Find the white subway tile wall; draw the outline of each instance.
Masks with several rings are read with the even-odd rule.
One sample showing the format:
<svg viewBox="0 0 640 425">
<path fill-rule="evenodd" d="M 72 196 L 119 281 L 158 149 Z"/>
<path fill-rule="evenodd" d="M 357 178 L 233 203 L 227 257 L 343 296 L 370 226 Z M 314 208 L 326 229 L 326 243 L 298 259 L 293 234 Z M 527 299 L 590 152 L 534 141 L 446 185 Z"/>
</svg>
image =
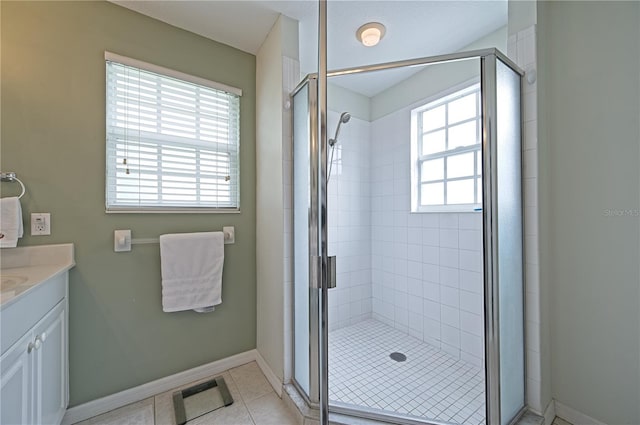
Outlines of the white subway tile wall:
<svg viewBox="0 0 640 425">
<path fill-rule="evenodd" d="M 482 367 L 484 357 L 483 330 L 482 225 L 481 213 L 410 213 L 410 107 L 371 122 L 371 188 L 371 216 L 373 308 L 372 317 L 446 352 L 457 359 L 461 359 Z"/>
<path fill-rule="evenodd" d="M 331 164 L 331 173 L 328 185 L 328 221 L 329 255 L 337 255 L 337 287 L 329 291 L 329 329 L 334 330 L 371 318 L 372 310 L 371 256 L 370 171 L 370 123 L 352 116 L 349 122 L 341 125 L 340 134 L 333 150 L 333 157 L 330 149 L 328 153 Z M 341 112 L 328 111 L 328 137 L 333 138 Z"/>
</svg>

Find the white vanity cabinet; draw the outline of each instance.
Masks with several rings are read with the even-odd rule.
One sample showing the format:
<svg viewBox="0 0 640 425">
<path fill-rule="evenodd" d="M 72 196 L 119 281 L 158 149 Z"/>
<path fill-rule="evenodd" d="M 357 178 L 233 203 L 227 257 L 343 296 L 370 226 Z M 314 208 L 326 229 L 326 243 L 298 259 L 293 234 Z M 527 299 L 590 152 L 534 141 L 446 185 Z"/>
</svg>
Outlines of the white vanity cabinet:
<svg viewBox="0 0 640 425">
<path fill-rule="evenodd" d="M 32 369 L 34 373 L 34 407 L 35 417 L 34 424 L 59 424 L 63 417 L 68 403 L 67 386 L 67 348 L 66 337 L 67 329 L 65 316 L 66 312 L 65 300 L 56 305 L 34 329 L 34 350 L 32 351 L 34 363 Z"/>
<path fill-rule="evenodd" d="M 32 378 L 33 357 L 27 350 L 28 344 L 32 342 L 32 333 L 28 333 L 6 352 L 0 357 L 1 372 L 0 379 L 1 383 L 0 394 L 0 421 L 3 425 L 16 424 L 26 424 L 31 423 L 30 417 L 32 414 L 31 410 L 32 388 L 31 382 Z"/>
<path fill-rule="evenodd" d="M 1 405 L 1 424 L 59 424 L 65 412 L 68 399 L 66 393 L 66 335 L 65 302 L 63 299 L 50 311 L 25 335 L 2 355 L 0 362 L 2 366 L 1 376 L 2 386 L 0 393 Z"/>
<path fill-rule="evenodd" d="M 47 277 L 39 278 L 37 283 L 23 292 L 17 291 L 19 295 L 7 294 L 9 289 L 3 288 L 0 315 L 0 425 L 60 425 L 68 404 L 68 269 L 62 271 L 58 270 Z M 9 280 L 8 277 L 25 276 L 31 277 L 41 271 L 41 276 L 46 276 L 46 269 L 55 270 L 47 266 L 33 266 L 0 270 L 4 279 Z"/>
</svg>

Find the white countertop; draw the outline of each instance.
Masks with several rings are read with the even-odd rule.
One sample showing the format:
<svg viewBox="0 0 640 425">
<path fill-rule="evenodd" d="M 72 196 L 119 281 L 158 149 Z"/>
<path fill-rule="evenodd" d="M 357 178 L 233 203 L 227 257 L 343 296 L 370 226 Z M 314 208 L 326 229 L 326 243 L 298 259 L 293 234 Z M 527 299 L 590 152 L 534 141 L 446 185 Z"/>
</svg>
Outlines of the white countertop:
<svg viewBox="0 0 640 425">
<path fill-rule="evenodd" d="M 74 253 L 74 244 L 43 245 L 15 248 L 7 248 L 0 250 L 0 310 L 13 303 L 41 283 L 49 279 L 67 271 L 75 266 Z"/>
</svg>

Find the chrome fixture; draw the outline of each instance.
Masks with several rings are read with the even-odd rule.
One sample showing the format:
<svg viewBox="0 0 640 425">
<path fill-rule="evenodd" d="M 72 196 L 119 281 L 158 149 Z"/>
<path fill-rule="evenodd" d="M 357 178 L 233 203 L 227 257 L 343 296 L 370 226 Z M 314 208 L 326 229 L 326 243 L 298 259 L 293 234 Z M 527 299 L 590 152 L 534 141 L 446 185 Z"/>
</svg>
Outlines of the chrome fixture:
<svg viewBox="0 0 640 425">
<path fill-rule="evenodd" d="M 328 184 L 331 174 L 332 166 L 335 147 L 338 141 L 338 137 L 341 126 L 342 123 L 347 124 L 351 118 L 351 114 L 347 112 L 343 112 L 340 116 L 334 137 L 334 138 L 328 140 L 328 144 L 331 148 L 331 157 L 329 161 L 329 168 L 327 176 L 327 182 Z"/>
<path fill-rule="evenodd" d="M 351 118 L 351 114 L 347 112 L 343 112 L 340 116 L 340 117 L 336 130 L 334 137 L 328 141 L 329 146 L 333 147 L 338 141 L 338 137 L 341 126 L 341 124 L 345 124 L 348 123 Z"/>
<path fill-rule="evenodd" d="M 22 198 L 26 191 L 25 187 L 21 180 L 17 178 L 16 173 L 14 172 L 0 172 L 0 181 L 5 182 L 17 182 L 20 184 L 21 188 L 21 192 L 18 198 Z"/>
</svg>

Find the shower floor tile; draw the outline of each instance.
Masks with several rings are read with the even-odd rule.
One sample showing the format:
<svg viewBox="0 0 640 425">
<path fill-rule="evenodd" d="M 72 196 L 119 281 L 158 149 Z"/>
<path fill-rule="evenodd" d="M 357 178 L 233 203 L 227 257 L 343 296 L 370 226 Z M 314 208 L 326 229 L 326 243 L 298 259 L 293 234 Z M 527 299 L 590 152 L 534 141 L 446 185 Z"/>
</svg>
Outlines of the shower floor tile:
<svg viewBox="0 0 640 425">
<path fill-rule="evenodd" d="M 339 402 L 445 422 L 474 425 L 485 424 L 484 370 L 454 357 L 422 341 L 375 320 L 367 320 L 357 324 L 332 331 L 329 335 L 329 399 L 333 402 Z M 388 357 L 393 351 L 405 354 L 407 358 L 405 362 L 397 362 Z"/>
</svg>

